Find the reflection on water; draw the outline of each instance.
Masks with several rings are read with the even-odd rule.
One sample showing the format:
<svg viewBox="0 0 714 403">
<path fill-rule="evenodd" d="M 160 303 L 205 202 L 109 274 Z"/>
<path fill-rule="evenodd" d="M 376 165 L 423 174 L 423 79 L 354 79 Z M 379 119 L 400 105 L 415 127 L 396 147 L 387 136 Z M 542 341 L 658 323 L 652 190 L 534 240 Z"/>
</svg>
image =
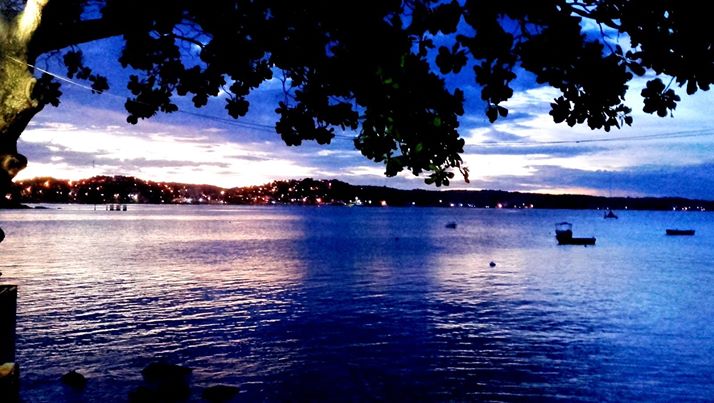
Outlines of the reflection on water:
<svg viewBox="0 0 714 403">
<path fill-rule="evenodd" d="M 158 357 L 193 368 L 194 399 L 200 399 L 199 388 L 218 383 L 241 385 L 240 400 L 556 400 L 664 400 L 705 401 L 714 396 L 714 338 L 712 280 L 714 226 L 706 213 L 620 212 L 618 221 L 603 220 L 601 213 L 584 211 L 509 211 L 458 209 L 283 208 L 137 206 L 126 212 L 93 211 L 91 206 L 65 206 L 61 209 L 1 212 L 8 238 L 0 245 L 2 280 L 19 285 L 18 349 L 24 399 L 33 402 L 123 400 L 140 381 L 140 369 Z M 557 246 L 553 237 L 553 223 L 566 220 L 574 223 L 574 233 L 598 238 L 596 247 Z M 89 377 L 88 389 L 78 397 L 59 386 L 58 376 L 75 368 Z M 664 236 L 664 229 L 684 220 L 698 235 L 685 239 Z M 443 225 L 457 220 L 456 231 Z"/>
</svg>

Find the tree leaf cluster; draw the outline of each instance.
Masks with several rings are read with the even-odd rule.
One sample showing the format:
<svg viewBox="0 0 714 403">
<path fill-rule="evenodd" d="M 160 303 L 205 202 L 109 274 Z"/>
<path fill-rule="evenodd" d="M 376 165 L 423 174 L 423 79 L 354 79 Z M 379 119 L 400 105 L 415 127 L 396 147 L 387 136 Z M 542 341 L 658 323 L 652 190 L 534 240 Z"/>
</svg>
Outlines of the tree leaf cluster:
<svg viewBox="0 0 714 403">
<path fill-rule="evenodd" d="M 709 89 L 714 79 L 714 51 L 707 13 L 691 3 L 671 0 L 514 0 L 498 2 L 481 0 L 436 0 L 330 1 L 226 0 L 204 1 L 182 0 L 70 0 L 49 2 L 31 48 L 34 55 L 61 51 L 68 77 L 88 81 L 96 92 L 108 90 L 107 72 L 96 72 L 89 66 L 99 61 L 86 60 L 78 44 L 109 37 L 123 37 L 123 45 L 118 54 L 106 54 L 133 71 L 126 85 L 131 94 L 125 103 L 128 123 L 178 110 L 177 96 L 190 97 L 195 107 L 206 106 L 211 98 L 223 99 L 227 115 L 237 119 L 249 111 L 248 95 L 268 80 L 282 80 L 283 98 L 276 102 L 276 131 L 288 145 L 297 146 L 308 140 L 327 145 L 340 131 L 354 132 L 354 145 L 366 158 L 384 164 L 387 177 L 408 171 L 438 186 L 449 184 L 458 170 L 466 177 L 469 172 L 461 157 L 465 143 L 458 128 L 464 111 L 464 93 L 452 82 L 478 86 L 485 116 L 491 123 L 508 117 L 507 101 L 513 96 L 520 73 L 560 91 L 550 104 L 550 114 L 555 122 L 606 130 L 632 124 L 631 110 L 624 99 L 633 78 L 649 77 L 642 95 L 645 112 L 671 116 L 681 98 L 673 87 L 684 87 L 687 94 Z M 42 102 L 56 105 L 61 94 L 59 86 L 42 76 L 34 96 Z M 459 82 L 466 72 L 471 82 Z"/>
</svg>

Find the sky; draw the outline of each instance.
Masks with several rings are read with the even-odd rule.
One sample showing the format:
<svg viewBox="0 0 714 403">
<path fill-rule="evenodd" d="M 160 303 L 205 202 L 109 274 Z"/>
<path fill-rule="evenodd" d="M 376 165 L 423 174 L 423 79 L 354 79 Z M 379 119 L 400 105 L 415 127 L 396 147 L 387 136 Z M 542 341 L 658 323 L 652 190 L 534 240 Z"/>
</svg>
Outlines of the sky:
<svg viewBox="0 0 714 403">
<path fill-rule="evenodd" d="M 61 105 L 57 108 L 49 106 L 36 116 L 18 142 L 18 151 L 28 157 L 28 166 L 15 180 L 44 176 L 74 180 L 99 175 L 127 175 L 147 180 L 219 185 L 226 188 L 262 184 L 275 180 L 307 178 L 342 180 L 355 185 L 374 185 L 410 189 L 415 188 L 436 189 L 408 171 L 390 179 L 384 176 L 384 166 L 365 159 L 353 146 L 351 132 L 342 132 L 327 146 L 307 142 L 298 147 L 287 147 L 272 128 L 277 117 L 274 110 L 282 96 L 280 81 L 276 79 L 265 83 L 250 96 L 251 110 L 245 118 L 233 121 L 223 110 L 223 99 L 214 99 L 206 108 L 185 107 L 183 112 L 157 116 L 134 125 L 126 124 L 125 99 L 128 92 L 120 79 L 130 74 L 100 55 L 119 46 L 115 39 L 84 47 L 86 58 L 97 70 L 110 73 L 111 90 L 99 96 L 78 85 L 63 83 Z M 470 184 L 457 174 L 448 189 L 487 189 L 558 194 L 569 193 L 609 196 L 672 196 L 714 200 L 714 116 L 709 107 L 714 104 L 712 91 L 686 96 L 684 89 L 677 90 L 682 99 L 672 117 L 661 118 L 643 113 L 639 94 L 649 76 L 631 81 L 626 103 L 633 108 L 634 126 L 608 132 L 591 130 L 586 126 L 556 125 L 548 114 L 550 102 L 559 95 L 556 89 L 537 86 L 526 77 L 517 83 L 514 96 L 505 105 L 510 111 L 509 116 L 490 125 L 479 102 L 467 102 L 465 115 L 461 118 L 461 135 L 467 141 L 463 158 L 470 171 Z M 478 88 L 461 83 L 468 99 L 478 99 Z M 50 63 L 45 67 L 61 76 L 64 71 Z"/>
</svg>

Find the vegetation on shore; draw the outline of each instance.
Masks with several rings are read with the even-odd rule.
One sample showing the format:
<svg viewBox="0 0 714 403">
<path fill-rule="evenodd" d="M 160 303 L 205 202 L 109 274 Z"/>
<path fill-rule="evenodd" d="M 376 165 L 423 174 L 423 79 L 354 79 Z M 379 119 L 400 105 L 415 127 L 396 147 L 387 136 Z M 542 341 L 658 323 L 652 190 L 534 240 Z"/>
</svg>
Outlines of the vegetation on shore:
<svg viewBox="0 0 714 403">
<path fill-rule="evenodd" d="M 260 186 L 225 188 L 214 186 L 148 181 L 126 176 L 97 176 L 88 179 L 72 181 L 44 177 L 17 182 L 12 200 L 16 203 L 47 203 L 122 204 L 137 203 L 170 204 L 295 205 L 351 205 L 374 206 L 422 206 L 500 208 L 600 209 L 667 210 L 714 210 L 714 201 L 695 200 L 671 197 L 661 198 L 647 197 L 643 198 L 617 197 L 613 198 L 582 195 L 557 195 L 486 190 L 475 191 L 461 190 L 438 191 L 434 190 L 404 190 L 375 186 L 356 186 L 337 180 L 319 180 L 311 179 L 276 181 Z"/>
</svg>

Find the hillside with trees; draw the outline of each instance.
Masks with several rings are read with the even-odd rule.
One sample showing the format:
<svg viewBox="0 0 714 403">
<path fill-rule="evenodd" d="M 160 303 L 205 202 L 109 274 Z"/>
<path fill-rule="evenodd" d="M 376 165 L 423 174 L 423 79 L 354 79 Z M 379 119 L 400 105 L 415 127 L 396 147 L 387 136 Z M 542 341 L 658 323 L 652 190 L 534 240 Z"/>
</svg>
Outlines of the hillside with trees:
<svg viewBox="0 0 714 403">
<path fill-rule="evenodd" d="M 23 203 L 127 204 L 134 203 L 169 204 L 287 205 L 327 205 L 381 207 L 386 206 L 488 208 L 611 209 L 714 211 L 714 202 L 710 201 L 679 198 L 631 198 L 616 197 L 612 198 L 582 195 L 556 195 L 488 190 L 475 191 L 457 190 L 406 190 L 375 186 L 356 186 L 337 180 L 317 180 L 308 178 L 300 180 L 276 181 L 258 186 L 234 188 L 222 188 L 215 186 L 148 181 L 126 176 L 99 176 L 83 180 L 71 181 L 47 178 L 19 181 L 15 192 Z"/>
</svg>

